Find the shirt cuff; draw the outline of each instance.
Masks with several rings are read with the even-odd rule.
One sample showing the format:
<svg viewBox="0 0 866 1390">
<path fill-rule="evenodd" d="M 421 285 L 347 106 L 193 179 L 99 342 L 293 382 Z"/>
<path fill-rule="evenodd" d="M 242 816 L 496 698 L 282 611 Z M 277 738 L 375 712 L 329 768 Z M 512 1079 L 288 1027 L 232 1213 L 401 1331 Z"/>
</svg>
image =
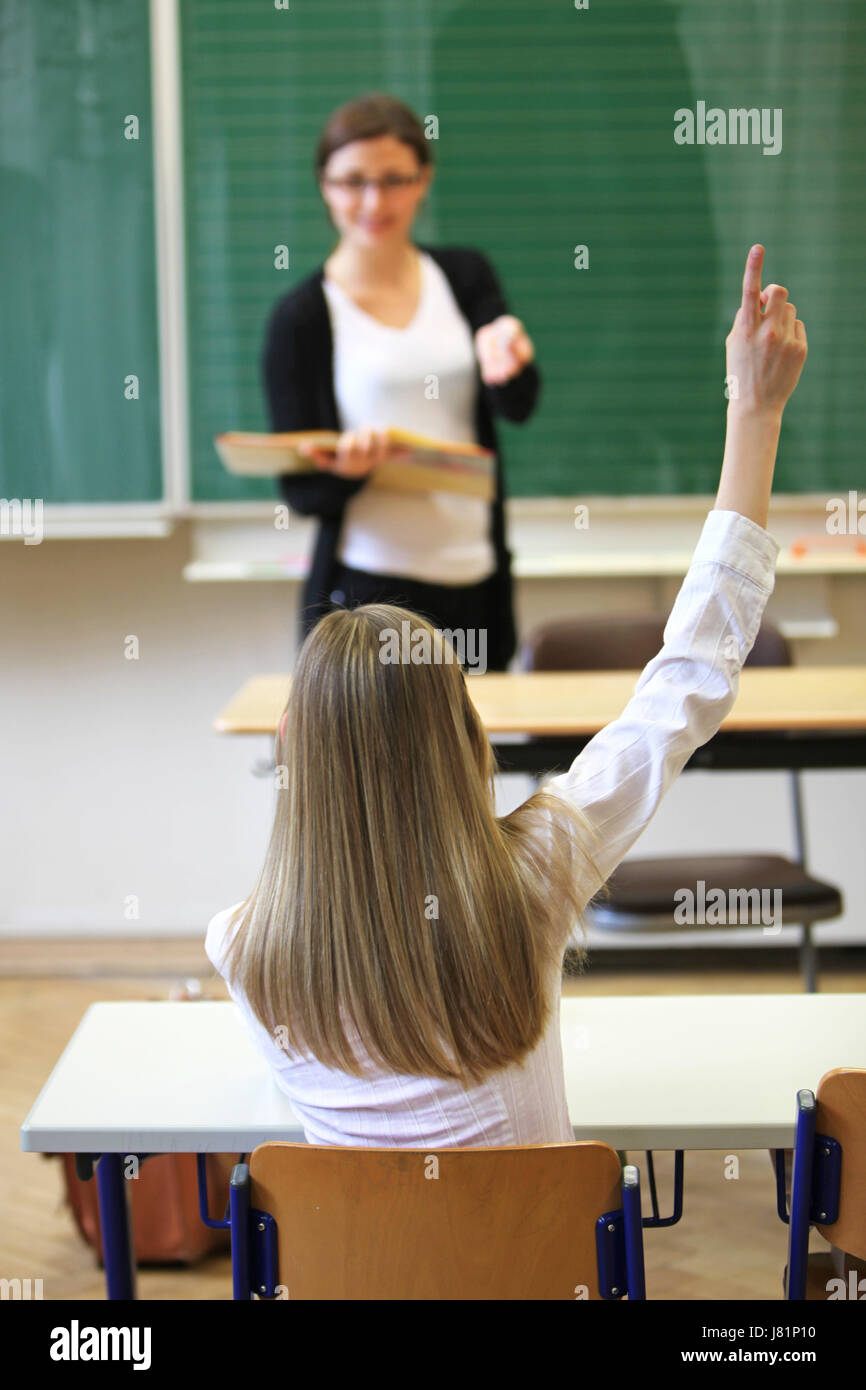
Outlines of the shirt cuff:
<svg viewBox="0 0 866 1390">
<path fill-rule="evenodd" d="M 754 521 L 735 511 L 713 509 L 708 514 L 691 563 L 720 563 L 750 579 L 769 593 L 773 591 L 775 566 L 781 547 L 767 530 Z"/>
</svg>

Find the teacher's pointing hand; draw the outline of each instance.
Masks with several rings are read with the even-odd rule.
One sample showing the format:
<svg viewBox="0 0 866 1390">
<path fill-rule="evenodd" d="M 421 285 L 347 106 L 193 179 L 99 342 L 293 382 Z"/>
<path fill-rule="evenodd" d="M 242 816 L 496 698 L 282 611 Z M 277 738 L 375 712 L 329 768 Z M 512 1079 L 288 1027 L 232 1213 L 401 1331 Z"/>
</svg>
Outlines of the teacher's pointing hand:
<svg viewBox="0 0 866 1390">
<path fill-rule="evenodd" d="M 487 385 L 501 385 L 517 375 L 534 357 L 534 348 L 521 322 L 511 315 L 503 315 L 477 330 L 474 341 L 483 381 Z"/>
</svg>

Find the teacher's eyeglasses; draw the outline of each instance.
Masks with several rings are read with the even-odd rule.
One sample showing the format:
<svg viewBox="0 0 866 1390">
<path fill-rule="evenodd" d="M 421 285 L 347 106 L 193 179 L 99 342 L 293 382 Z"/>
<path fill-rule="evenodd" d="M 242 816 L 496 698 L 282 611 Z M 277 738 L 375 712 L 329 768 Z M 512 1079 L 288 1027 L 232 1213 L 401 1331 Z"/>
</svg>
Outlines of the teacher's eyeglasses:
<svg viewBox="0 0 866 1390">
<path fill-rule="evenodd" d="M 369 187 L 381 189 L 385 193 L 403 192 L 413 185 L 417 184 L 421 176 L 416 174 L 411 176 L 389 175 L 379 179 L 367 179 L 357 176 L 351 176 L 344 178 L 325 178 L 321 181 L 327 186 L 353 196 L 360 196 Z"/>
</svg>

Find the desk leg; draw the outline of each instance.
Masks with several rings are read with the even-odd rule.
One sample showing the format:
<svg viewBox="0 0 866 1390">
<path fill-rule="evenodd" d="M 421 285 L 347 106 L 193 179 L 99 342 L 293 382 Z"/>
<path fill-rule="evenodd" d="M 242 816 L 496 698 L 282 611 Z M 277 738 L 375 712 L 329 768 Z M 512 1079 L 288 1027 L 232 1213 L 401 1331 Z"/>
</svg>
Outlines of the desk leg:
<svg viewBox="0 0 866 1390">
<path fill-rule="evenodd" d="M 800 958 L 804 979 L 804 991 L 808 993 L 817 993 L 817 965 L 816 950 L 811 933 L 811 923 L 804 923 L 801 928 L 802 933 L 800 951 Z"/>
<path fill-rule="evenodd" d="M 135 1270 L 128 1204 L 127 1185 L 123 1171 L 124 1155 L 109 1153 L 100 1156 L 96 1169 L 107 1295 L 108 1300 L 132 1300 L 136 1298 Z"/>
</svg>

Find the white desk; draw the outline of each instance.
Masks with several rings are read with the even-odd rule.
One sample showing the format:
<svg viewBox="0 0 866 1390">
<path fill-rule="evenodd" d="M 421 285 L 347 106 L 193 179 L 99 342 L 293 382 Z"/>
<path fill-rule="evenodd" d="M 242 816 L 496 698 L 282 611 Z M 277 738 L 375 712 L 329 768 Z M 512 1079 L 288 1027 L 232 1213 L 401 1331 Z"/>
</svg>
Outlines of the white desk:
<svg viewBox="0 0 866 1390">
<path fill-rule="evenodd" d="M 793 1141 L 796 1092 L 803 1088 L 815 1090 L 822 1075 L 836 1066 L 866 1067 L 866 995 L 675 996 L 562 999 L 562 1035 L 569 1109 L 576 1139 L 601 1139 L 620 1149 L 727 1149 L 791 1147 Z M 24 1151 L 133 1154 L 167 1152 L 248 1152 L 265 1140 L 304 1140 L 299 1120 L 242 1031 L 231 1003 L 97 1003 L 90 1007 L 21 1128 Z"/>
</svg>

